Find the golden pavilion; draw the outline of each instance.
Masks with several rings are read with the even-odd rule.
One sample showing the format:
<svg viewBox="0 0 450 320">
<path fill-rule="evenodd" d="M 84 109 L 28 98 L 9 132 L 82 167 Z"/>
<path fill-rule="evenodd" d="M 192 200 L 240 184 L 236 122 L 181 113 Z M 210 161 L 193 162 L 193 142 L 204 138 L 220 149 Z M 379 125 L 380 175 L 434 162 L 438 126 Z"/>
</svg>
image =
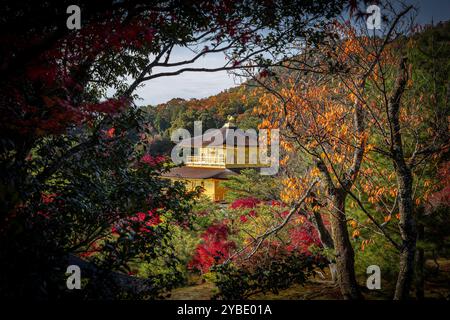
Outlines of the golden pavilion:
<svg viewBox="0 0 450 320">
<path fill-rule="evenodd" d="M 208 130 L 202 135 L 195 136 L 181 141 L 178 145 L 190 150 L 183 166 L 173 168 L 163 176 L 171 179 L 185 182 L 191 190 L 198 186 L 202 187 L 204 194 L 213 200 L 219 202 L 224 201 L 227 190 L 220 184 L 231 176 L 239 174 L 242 169 L 264 167 L 265 165 L 259 162 L 258 145 L 258 137 L 256 131 L 244 131 L 237 128 L 234 122 L 234 117 L 228 116 L 228 122 L 224 124 L 222 128 L 213 130 Z"/>
</svg>

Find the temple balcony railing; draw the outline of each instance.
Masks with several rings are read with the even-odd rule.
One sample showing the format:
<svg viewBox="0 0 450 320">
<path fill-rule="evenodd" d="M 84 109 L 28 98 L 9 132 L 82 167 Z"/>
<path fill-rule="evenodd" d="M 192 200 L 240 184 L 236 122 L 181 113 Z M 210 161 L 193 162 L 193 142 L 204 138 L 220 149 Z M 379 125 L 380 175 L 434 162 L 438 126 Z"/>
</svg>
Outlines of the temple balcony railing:
<svg viewBox="0 0 450 320">
<path fill-rule="evenodd" d="M 210 166 L 225 166 L 226 162 L 225 161 L 225 157 L 224 155 L 220 156 L 218 155 L 216 156 L 187 156 L 185 165 L 189 165 Z"/>
<path fill-rule="evenodd" d="M 226 159 L 226 155 L 205 156 L 207 155 L 200 156 L 187 156 L 185 163 L 186 166 L 205 167 L 211 167 L 234 168 L 268 167 L 271 165 L 270 162 L 264 163 L 257 161 L 249 161 L 248 157 L 245 160 L 241 161 L 235 157 L 234 161 L 227 163 Z"/>
</svg>

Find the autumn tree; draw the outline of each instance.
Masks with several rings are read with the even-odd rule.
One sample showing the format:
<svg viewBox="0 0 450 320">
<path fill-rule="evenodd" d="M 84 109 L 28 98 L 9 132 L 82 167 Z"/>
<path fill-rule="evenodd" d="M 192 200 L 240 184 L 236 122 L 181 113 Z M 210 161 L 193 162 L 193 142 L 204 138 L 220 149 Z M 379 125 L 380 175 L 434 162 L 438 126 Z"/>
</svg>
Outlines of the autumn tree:
<svg viewBox="0 0 450 320">
<path fill-rule="evenodd" d="M 407 299 L 413 283 L 418 221 L 423 212 L 433 188 L 429 175 L 433 176 L 437 166 L 448 148 L 448 132 L 442 128 L 448 128 L 447 117 L 443 115 L 447 101 L 445 97 L 448 83 L 442 73 L 424 66 L 423 59 L 432 49 L 423 44 L 426 34 L 411 31 L 405 38 L 401 38 L 389 46 L 387 53 L 376 66 L 371 81 L 371 94 L 368 102 L 372 108 L 369 116 L 371 136 L 373 144 L 372 154 L 367 158 L 371 175 L 364 174 L 363 190 L 370 195 L 370 203 L 379 203 L 379 208 L 387 214 L 385 222 L 389 222 L 392 214 L 398 217 L 399 239 L 397 246 L 399 253 L 399 273 L 395 290 L 394 299 Z M 386 171 L 386 163 L 383 159 L 392 163 L 391 173 L 387 174 L 388 179 L 379 177 Z M 446 46 L 442 44 L 439 56 L 445 56 Z M 436 56 L 432 56 L 428 61 L 432 66 L 435 62 Z M 390 190 L 386 195 L 380 190 Z M 446 73 L 444 65 L 442 72 Z M 432 42 L 431 46 L 437 45 Z"/>
<path fill-rule="evenodd" d="M 285 89 L 282 104 L 268 96 L 263 97 L 261 107 L 264 113 L 270 112 L 272 118 L 263 124 L 272 127 L 281 127 L 289 130 L 285 137 L 292 137 L 292 141 L 285 138 L 284 147 L 293 150 L 297 147 L 311 157 L 313 167 L 309 171 L 306 177 L 292 177 L 285 180 L 284 200 L 290 202 L 300 196 L 309 182 L 322 174 L 324 178 L 324 184 L 327 196 L 333 239 L 333 244 L 326 244 L 336 250 L 336 262 L 338 279 L 344 298 L 348 299 L 360 297 L 353 268 L 354 260 L 352 249 L 347 229 L 347 222 L 345 216 L 345 199 L 347 194 L 345 190 L 351 187 L 357 175 L 362 157 L 354 151 L 363 149 L 366 138 L 361 130 L 358 134 L 357 127 L 348 122 L 351 118 L 353 101 L 337 90 L 331 88 L 325 84 L 318 85 L 312 78 L 311 82 L 296 84 L 292 83 L 292 87 Z M 362 127 L 362 113 L 354 120 Z M 326 239 L 326 235 L 322 235 L 322 239 Z M 352 146 L 361 146 L 356 148 Z"/>
<path fill-rule="evenodd" d="M 375 69 L 385 54 L 386 46 L 394 41 L 399 37 L 402 18 L 409 12 L 410 8 L 404 8 L 399 13 L 393 12 L 387 27 L 382 35 L 371 37 L 364 27 L 356 27 L 358 20 L 335 24 L 334 33 L 316 48 L 300 42 L 301 53 L 291 59 L 285 61 L 280 70 L 272 69 L 272 76 L 258 74 L 254 77 L 268 93 L 261 98 L 261 105 L 255 111 L 266 117 L 261 126 L 271 128 L 281 128 L 284 132 L 282 145 L 289 151 L 302 154 L 310 165 L 304 177 L 293 177 L 286 180 L 286 201 L 298 198 L 310 181 L 320 176 L 326 195 L 327 209 L 331 224 L 331 238 L 321 222 L 320 215 L 315 216 L 319 223 L 322 239 L 333 239 L 331 244 L 329 240 L 323 243 L 336 252 L 335 257 L 338 280 L 344 299 L 357 299 L 361 297 L 354 271 L 354 254 L 347 227 L 346 200 L 349 195 L 353 195 L 352 189 L 356 183 L 368 146 L 369 132 L 367 128 L 368 116 L 372 111 L 367 101 L 371 94 L 369 84 L 375 73 Z M 385 234 L 380 224 L 375 222 L 377 229 Z M 320 205 L 316 205 L 314 210 L 322 210 Z M 391 242 L 391 236 L 386 235 Z"/>
</svg>

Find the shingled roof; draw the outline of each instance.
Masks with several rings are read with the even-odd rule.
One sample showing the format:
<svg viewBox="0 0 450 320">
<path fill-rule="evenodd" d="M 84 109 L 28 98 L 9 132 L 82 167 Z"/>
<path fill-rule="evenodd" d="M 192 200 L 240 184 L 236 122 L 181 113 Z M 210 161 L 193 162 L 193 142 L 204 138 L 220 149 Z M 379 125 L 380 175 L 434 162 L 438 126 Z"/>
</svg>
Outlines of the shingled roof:
<svg viewBox="0 0 450 320">
<path fill-rule="evenodd" d="M 164 177 L 177 178 L 202 179 L 214 178 L 217 179 L 225 179 L 231 175 L 237 175 L 237 173 L 231 170 L 224 168 L 214 168 L 192 167 L 177 167 L 172 169 L 168 172 L 163 174 Z"/>
<path fill-rule="evenodd" d="M 199 146 L 204 147 L 208 146 L 211 147 L 217 147 L 221 146 L 226 145 L 228 140 L 233 141 L 234 137 L 234 147 L 251 146 L 258 146 L 258 137 L 256 131 L 252 130 L 247 132 L 243 130 L 237 128 L 234 124 L 230 123 L 226 123 L 222 128 L 214 130 L 207 130 L 203 135 L 195 136 L 195 137 L 182 140 L 178 145 L 185 147 L 191 147 L 191 148 Z"/>
</svg>

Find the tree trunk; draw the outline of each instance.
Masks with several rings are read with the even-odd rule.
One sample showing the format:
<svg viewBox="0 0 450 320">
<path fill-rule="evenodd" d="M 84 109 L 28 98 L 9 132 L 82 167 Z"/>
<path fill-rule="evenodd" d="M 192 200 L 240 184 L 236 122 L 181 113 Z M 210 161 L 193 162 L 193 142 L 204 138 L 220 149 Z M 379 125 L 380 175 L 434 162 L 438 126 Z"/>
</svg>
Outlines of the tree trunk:
<svg viewBox="0 0 450 320">
<path fill-rule="evenodd" d="M 337 277 L 341 292 L 345 300 L 362 299 L 363 298 L 359 290 L 355 275 L 354 264 L 354 253 L 347 229 L 347 224 L 345 212 L 345 203 L 346 193 L 339 189 L 333 193 L 331 201 L 331 223 L 333 240 L 336 254 L 336 259 Z"/>
<path fill-rule="evenodd" d="M 333 240 L 329 232 L 324 223 L 320 213 L 319 212 L 315 212 L 313 213 L 314 217 L 314 223 L 319 235 L 320 240 L 323 246 L 327 248 L 332 249 L 334 248 L 333 241 Z"/>
<path fill-rule="evenodd" d="M 329 267 L 331 278 L 331 280 L 333 284 L 336 284 L 336 281 L 338 281 L 337 270 L 336 264 L 335 263 L 331 263 L 330 262 Z"/>
<path fill-rule="evenodd" d="M 314 221 L 315 227 L 318 232 L 320 241 L 324 248 L 330 249 L 334 249 L 333 239 L 332 238 L 330 233 L 326 227 L 323 221 L 321 214 L 319 212 L 315 212 L 313 213 L 314 217 Z M 329 268 L 332 282 L 335 283 L 337 280 L 337 274 L 336 265 L 334 261 L 333 260 L 329 260 Z"/>
<path fill-rule="evenodd" d="M 388 110 L 387 114 L 390 125 L 391 142 L 390 151 L 396 172 L 398 189 L 399 209 L 400 218 L 399 225 L 400 234 L 402 241 L 400 252 L 399 270 L 394 297 L 395 300 L 407 299 L 410 291 L 414 273 L 414 260 L 416 245 L 415 219 L 413 214 L 414 208 L 412 196 L 413 177 L 410 168 L 406 162 L 402 142 L 402 137 L 400 121 L 400 102 L 405 89 L 408 77 L 406 61 L 407 62 L 406 58 L 403 58 L 400 65 L 400 69 L 398 77 L 396 81 L 396 88 L 389 101 Z"/>
<path fill-rule="evenodd" d="M 359 137 L 359 141 L 358 146 L 354 149 L 352 163 L 341 179 L 338 177 L 340 181 L 340 188 L 335 185 L 327 168 L 322 159 L 316 159 L 316 166 L 322 174 L 326 183 L 331 217 L 330 222 L 331 222 L 332 236 L 334 248 L 336 255 L 336 264 L 337 278 L 343 298 L 346 300 L 363 299 L 356 280 L 354 265 L 354 252 L 348 233 L 345 209 L 345 199 L 359 173 L 366 145 L 366 138 L 364 134 L 365 128 L 365 112 L 361 103 L 356 102 L 354 112 L 354 125 Z M 361 89 L 365 87 L 365 78 L 360 85 Z"/>
<path fill-rule="evenodd" d="M 400 216 L 399 227 L 402 244 L 400 253 L 399 270 L 394 298 L 396 300 L 408 299 L 414 273 L 414 261 L 416 246 L 416 235 L 414 213 L 413 214 L 414 208 L 412 196 L 412 188 L 413 180 L 411 172 L 404 160 L 402 155 L 395 163 L 397 173 L 399 202 L 399 212 Z"/>
<path fill-rule="evenodd" d="M 416 250 L 416 271 L 415 275 L 416 281 L 415 280 L 416 293 L 416 297 L 419 301 L 424 299 L 424 249 L 420 247 L 419 246 Z M 417 229 L 417 242 L 420 243 L 424 238 L 424 228 L 423 224 L 418 224 Z"/>
</svg>

